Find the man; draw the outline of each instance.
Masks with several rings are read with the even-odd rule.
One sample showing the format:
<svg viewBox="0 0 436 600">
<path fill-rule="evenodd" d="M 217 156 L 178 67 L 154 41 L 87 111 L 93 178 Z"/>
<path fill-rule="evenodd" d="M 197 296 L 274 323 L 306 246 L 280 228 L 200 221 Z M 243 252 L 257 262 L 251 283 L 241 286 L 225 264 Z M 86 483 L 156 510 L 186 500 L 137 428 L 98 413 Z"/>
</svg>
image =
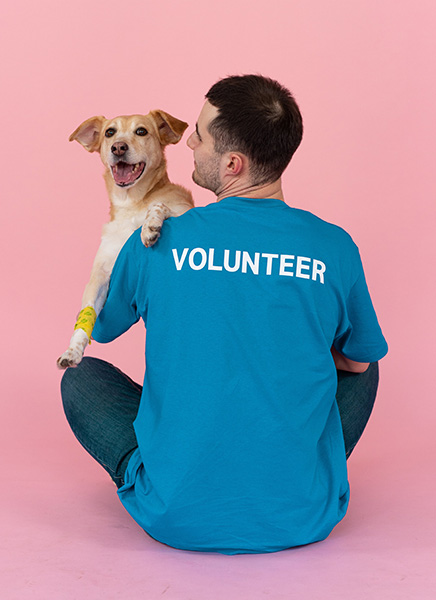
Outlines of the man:
<svg viewBox="0 0 436 600">
<path fill-rule="evenodd" d="M 254 75 L 222 79 L 209 90 L 195 130 L 187 142 L 194 155 L 193 181 L 215 193 L 218 201 L 166 221 L 159 240 L 151 249 L 142 247 L 139 230 L 126 243 L 113 270 L 108 298 L 92 335 L 99 342 L 110 342 L 142 317 L 147 328 L 146 367 L 143 390 L 113 366 L 93 358 L 85 358 L 77 369 L 69 369 L 63 377 L 62 392 L 66 415 L 79 441 L 102 465 L 116 482 L 120 499 L 133 518 L 155 539 L 178 548 L 229 553 L 271 552 L 324 539 L 345 514 L 349 497 L 346 461 L 369 419 L 378 384 L 378 361 L 388 351 L 369 296 L 357 247 L 343 230 L 285 204 L 280 178 L 302 138 L 302 116 L 290 92 L 273 80 Z"/>
</svg>

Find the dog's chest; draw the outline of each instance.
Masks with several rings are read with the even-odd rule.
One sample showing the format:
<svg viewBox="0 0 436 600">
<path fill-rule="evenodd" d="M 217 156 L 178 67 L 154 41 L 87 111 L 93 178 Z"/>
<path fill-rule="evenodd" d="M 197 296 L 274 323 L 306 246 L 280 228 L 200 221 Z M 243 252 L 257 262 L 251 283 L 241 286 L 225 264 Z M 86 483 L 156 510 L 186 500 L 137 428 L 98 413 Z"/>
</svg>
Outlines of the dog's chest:
<svg viewBox="0 0 436 600">
<path fill-rule="evenodd" d="M 102 231 L 102 249 L 105 255 L 109 258 L 116 257 L 124 244 L 133 232 L 143 225 L 145 218 L 145 211 L 141 211 L 140 214 L 131 215 L 120 215 L 115 219 L 104 225 Z"/>
</svg>

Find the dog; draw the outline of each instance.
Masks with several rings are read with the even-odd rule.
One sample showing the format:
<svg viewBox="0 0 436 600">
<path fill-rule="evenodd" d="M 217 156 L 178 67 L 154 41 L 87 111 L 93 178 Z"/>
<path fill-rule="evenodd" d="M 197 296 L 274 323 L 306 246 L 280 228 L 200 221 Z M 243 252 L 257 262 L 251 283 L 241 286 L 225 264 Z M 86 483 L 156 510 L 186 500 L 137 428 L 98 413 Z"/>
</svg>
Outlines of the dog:
<svg viewBox="0 0 436 600">
<path fill-rule="evenodd" d="M 99 152 L 102 161 L 106 168 L 104 177 L 111 205 L 110 221 L 103 226 L 101 242 L 94 261 L 89 282 L 85 288 L 82 300 L 82 307 L 68 348 L 57 360 L 58 368 L 76 367 L 82 359 L 84 351 L 91 339 L 92 327 L 106 300 L 111 272 L 121 248 L 133 232 L 141 226 L 141 240 L 147 248 L 157 241 L 164 220 L 171 216 L 179 216 L 194 206 L 191 193 L 181 186 L 170 182 L 167 174 L 164 150 L 167 145 L 179 142 L 188 124 L 161 110 L 153 110 L 146 115 L 121 116 L 111 119 L 100 116 L 93 117 L 83 122 L 69 137 L 69 141 L 77 140 L 88 152 Z"/>
</svg>

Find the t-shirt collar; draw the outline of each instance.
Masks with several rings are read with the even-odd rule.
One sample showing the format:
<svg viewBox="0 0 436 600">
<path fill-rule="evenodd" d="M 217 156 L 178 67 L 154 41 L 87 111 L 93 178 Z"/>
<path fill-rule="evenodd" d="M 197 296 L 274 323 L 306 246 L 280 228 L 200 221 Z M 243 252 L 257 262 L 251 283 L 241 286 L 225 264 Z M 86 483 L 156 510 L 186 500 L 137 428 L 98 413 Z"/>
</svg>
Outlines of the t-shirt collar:
<svg viewBox="0 0 436 600">
<path fill-rule="evenodd" d="M 280 199 L 268 198 L 254 198 L 234 196 L 230 196 L 222 199 L 216 204 L 222 205 L 224 204 L 229 205 L 250 206 L 277 207 L 287 207 L 286 203 Z"/>
</svg>

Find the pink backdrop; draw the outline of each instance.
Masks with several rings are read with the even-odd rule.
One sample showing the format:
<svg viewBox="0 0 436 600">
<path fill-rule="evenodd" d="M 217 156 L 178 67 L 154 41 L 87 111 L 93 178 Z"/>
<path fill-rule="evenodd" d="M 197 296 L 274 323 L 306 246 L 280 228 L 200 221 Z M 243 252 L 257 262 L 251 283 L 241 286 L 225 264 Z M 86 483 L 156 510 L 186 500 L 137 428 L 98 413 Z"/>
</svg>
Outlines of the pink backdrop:
<svg viewBox="0 0 436 600">
<path fill-rule="evenodd" d="M 75 598 L 79 590 L 94 590 L 93 598 L 117 598 L 128 580 L 132 587 L 126 598 L 159 597 L 168 584 L 167 598 L 240 598 L 275 597 L 324 598 L 342 591 L 352 598 L 431 598 L 434 570 L 430 570 L 436 530 L 433 516 L 435 440 L 434 364 L 435 231 L 435 44 L 436 4 L 431 0 L 278 0 L 269 3 L 222 0 L 218 3 L 131 0 L 127 2 L 77 0 L 73 3 L 15 0 L 1 5 L 2 152 L 2 348 L 1 454 L 4 459 L 0 516 L 8 598 L 61 598 Z M 350 461 L 352 497 L 349 515 L 326 543 L 273 557 L 241 558 L 205 557 L 168 550 L 145 538 L 125 515 L 103 473 L 82 452 L 66 427 L 60 405 L 56 357 L 66 348 L 108 209 L 99 158 L 68 142 L 68 136 L 84 119 L 97 114 L 112 116 L 160 108 L 190 123 L 191 132 L 208 87 L 223 75 L 256 71 L 280 80 L 294 92 L 305 121 L 305 138 L 283 180 L 287 202 L 347 228 L 361 249 L 371 294 L 391 351 L 381 365 L 381 384 L 377 406 L 359 449 Z M 107 347 L 94 343 L 87 353 L 111 360 L 138 380 L 142 379 L 144 332 L 141 325 Z M 184 141 L 167 152 L 171 179 L 192 189 L 197 205 L 209 203 L 214 198 L 191 183 L 192 156 Z M 293 563 L 292 586 L 288 576 Z"/>
</svg>

